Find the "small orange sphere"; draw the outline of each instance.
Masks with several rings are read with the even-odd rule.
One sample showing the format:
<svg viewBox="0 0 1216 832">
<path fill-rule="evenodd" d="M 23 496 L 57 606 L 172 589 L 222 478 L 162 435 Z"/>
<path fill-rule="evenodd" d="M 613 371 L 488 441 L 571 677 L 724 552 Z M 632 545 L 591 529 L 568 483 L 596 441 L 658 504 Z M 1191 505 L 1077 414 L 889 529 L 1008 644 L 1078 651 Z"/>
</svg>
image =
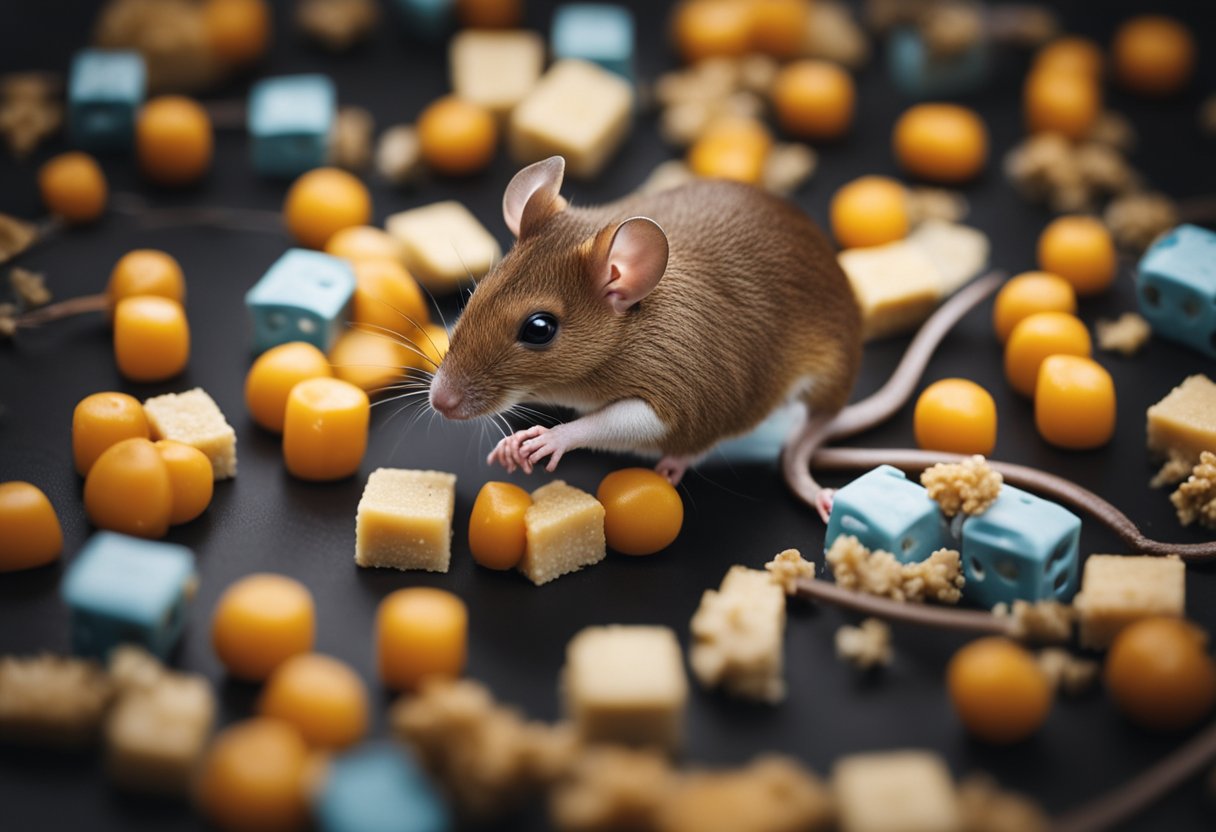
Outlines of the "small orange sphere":
<svg viewBox="0 0 1216 832">
<path fill-rule="evenodd" d="M 914 410 L 914 431 L 918 447 L 923 449 L 965 454 L 989 455 L 995 446 L 997 435 L 997 410 L 993 398 L 983 387 L 967 379 L 951 378 L 935 382 L 925 389 L 918 398 Z"/>
<path fill-rule="evenodd" d="M 135 249 L 119 258 L 111 273 L 106 292 L 113 312 L 113 307 L 122 299 L 138 295 L 155 295 L 183 303 L 185 298 L 185 282 L 183 272 L 177 260 L 165 252 L 152 249 Z"/>
<path fill-rule="evenodd" d="M 400 262 L 402 254 L 400 244 L 384 230 L 373 226 L 353 226 L 334 233 L 326 243 L 323 249 L 326 253 L 352 261 L 384 259 Z"/>
<path fill-rule="evenodd" d="M 687 162 L 693 173 L 700 177 L 725 179 L 758 185 L 762 180 L 765 164 L 772 146 L 772 139 L 767 127 L 756 119 L 745 117 L 732 117 L 716 120 L 688 149 Z"/>
<path fill-rule="evenodd" d="M 1045 441 L 1058 447 L 1075 450 L 1087 450 L 1103 446 L 1113 438 L 1116 425 L 1116 393 L 1113 380 L 1108 371 L 1090 358 L 1070 355 L 1055 355 L 1045 358 L 1039 369 L 1034 398 L 1036 428 Z"/>
<path fill-rule="evenodd" d="M 387 687 L 399 691 L 415 690 L 425 677 L 456 678 L 462 673 L 467 659 L 468 610 L 459 597 L 442 589 L 423 587 L 412 587 L 395 591 L 384 598 L 378 608 L 376 620 L 376 646 L 380 678 Z"/>
<path fill-rule="evenodd" d="M 954 708 L 967 731 L 978 739 L 995 744 L 1012 744 L 1024 740 L 1040 728 L 1049 714 L 1053 697 L 1052 686 L 1030 652 L 1007 637 L 986 637 L 967 644 L 953 656 L 947 668 L 947 686 Z"/>
<path fill-rule="evenodd" d="M 138 400 L 127 394 L 116 392 L 99 392 L 87 396 L 76 405 L 73 415 L 72 432 L 73 455 L 77 472 L 82 476 L 86 475 L 99 456 L 110 447 L 120 441 L 131 438 L 150 438 L 150 428 L 144 409 Z"/>
<path fill-rule="evenodd" d="M 190 333 L 186 316 L 181 304 L 176 301 L 154 295 L 139 295 L 120 300 L 114 310 L 114 328 L 113 341 L 115 358 L 119 371 L 125 378 L 139 382 L 152 382 L 163 381 L 178 375 L 185 369 L 190 353 Z"/>
<path fill-rule="evenodd" d="M 261 573 L 246 576 L 230 585 L 221 596 L 212 615 L 212 641 L 215 652 L 232 676 L 249 681 L 263 681 L 290 657 L 312 651 L 315 633 L 315 615 L 312 595 L 304 585 L 284 575 Z"/>
<path fill-rule="evenodd" d="M 970 180 L 981 172 L 987 159 L 988 145 L 987 127 L 975 111 L 958 105 L 927 103 L 909 108 L 896 122 L 893 137 L 894 153 L 901 167 L 910 174 L 930 181 L 953 184 Z"/>
<path fill-rule="evenodd" d="M 96 527 L 147 538 L 161 538 L 168 532 L 172 510 L 172 483 L 167 465 L 151 441 L 143 438 L 131 438 L 116 443 L 100 455 L 89 470 L 84 487 L 84 504 L 89 519 Z"/>
<path fill-rule="evenodd" d="M 840 137 L 848 131 L 853 120 L 855 103 L 855 87 L 851 75 L 835 63 L 818 60 L 801 60 L 786 65 L 776 77 L 771 94 L 778 122 L 783 130 L 794 136 L 811 139 L 832 139 Z"/>
<path fill-rule="evenodd" d="M 1106 685 L 1117 706 L 1128 718 L 1147 728 L 1163 731 L 1176 731 L 1190 727 L 1210 713 L 1216 701 L 1216 663 L 1206 651 L 1207 635 L 1201 628 L 1183 618 L 1154 617 L 1140 620 L 1128 625 L 1115 637 L 1107 656 L 1104 674 Z"/>
<path fill-rule="evenodd" d="M 51 158 L 39 168 L 38 181 L 43 203 L 50 212 L 71 224 L 85 224 L 97 220 L 105 210 L 108 193 L 107 181 L 100 167 L 92 156 L 78 151 L 71 151 Z"/>
<path fill-rule="evenodd" d="M 312 170 L 300 176 L 292 185 L 286 195 L 283 211 L 288 230 L 304 246 L 320 250 L 337 231 L 354 226 L 366 225 L 371 218 L 372 204 L 368 189 L 358 178 L 343 170 L 325 167 Z"/>
<path fill-rule="evenodd" d="M 1092 40 L 1075 36 L 1066 36 L 1055 39 L 1043 47 L 1036 53 L 1030 71 L 1056 71 L 1080 74 L 1098 82 L 1101 78 L 1104 60 L 1101 48 Z"/>
<path fill-rule="evenodd" d="M 1031 72 L 1027 77 L 1024 89 L 1024 105 L 1028 129 L 1032 132 L 1054 132 L 1075 140 L 1083 139 L 1090 133 L 1101 112 L 1102 106 L 1101 90 L 1096 80 L 1084 74 L 1070 71 L 1041 70 Z"/>
<path fill-rule="evenodd" d="M 313 345 L 305 342 L 289 342 L 272 348 L 256 358 L 247 375 L 245 386 L 245 400 L 251 416 L 256 423 L 265 429 L 278 433 L 283 431 L 288 398 L 292 388 L 298 383 L 313 378 L 333 376 L 328 357 Z"/>
<path fill-rule="evenodd" d="M 171 502 L 170 525 L 178 525 L 192 521 L 202 514 L 210 504 L 213 495 L 214 473 L 212 464 L 207 456 L 195 447 L 171 440 L 160 440 L 154 443 L 167 467 L 171 486 Z"/>
<path fill-rule="evenodd" d="M 880 176 L 863 176 L 841 187 L 832 198 L 830 206 L 830 220 L 833 233 L 841 248 L 850 248 L 880 245 L 905 238 L 910 230 L 907 209 L 907 192 L 903 185 L 894 179 Z"/>
<path fill-rule="evenodd" d="M 530 494 L 518 486 L 503 482 L 486 482 L 478 493 L 470 516 L 468 537 L 471 554 L 477 563 L 488 568 L 499 570 L 514 568 L 526 552 L 526 538 L 525 513 L 533 503 Z"/>
<path fill-rule="evenodd" d="M 416 346 L 423 340 L 420 330 L 429 322 L 429 309 L 426 297 L 418 283 L 398 261 L 378 259 L 357 261 L 354 265 L 356 284 L 352 305 L 351 321 L 368 325 L 385 337 L 391 337 L 390 333 L 397 333 Z"/>
<path fill-rule="evenodd" d="M 804 53 L 811 6 L 808 0 L 751 0 L 751 50 L 764 53 L 779 59 L 790 59 Z"/>
<path fill-rule="evenodd" d="M 737 57 L 745 54 L 752 48 L 752 10 L 749 3 L 738 0 L 685 0 L 675 10 L 673 20 L 673 35 L 678 50 L 686 62 L 693 63 L 710 57 Z"/>
<path fill-rule="evenodd" d="M 682 501 L 676 489 L 662 476 L 651 469 L 641 468 L 630 468 L 612 472 L 602 480 L 597 490 L 597 499 L 605 508 L 604 526 L 607 545 L 615 551 L 629 555 L 651 555 L 667 547 L 675 540 L 681 530 L 684 514 Z"/>
<path fill-rule="evenodd" d="M 1056 275 L 1041 271 L 1032 271 L 1020 274 L 1012 278 L 1001 287 L 994 301 L 993 324 L 998 340 L 1005 344 L 1014 327 L 1023 319 L 1038 312 L 1052 311 L 1074 314 L 1077 306 L 1076 293 L 1071 283 Z"/>
<path fill-rule="evenodd" d="M 367 729 L 369 706 L 367 690 L 362 680 L 347 664 L 325 655 L 309 653 L 290 657 L 271 674 L 261 696 L 259 710 L 263 716 L 279 719 L 296 727 L 305 741 L 311 746 L 330 749 L 340 749 L 351 745 L 363 737 Z"/>
<path fill-rule="evenodd" d="M 182 186 L 196 182 L 207 172 L 211 164 L 213 151 L 213 133 L 210 118 L 205 109 L 194 100 L 181 96 L 162 96 L 148 101 L 141 110 L 136 126 L 136 154 L 141 171 L 154 183 L 167 186 Z"/>
<path fill-rule="evenodd" d="M 1015 326 L 1005 346 L 1004 366 L 1007 379 L 1012 387 L 1023 396 L 1034 396 L 1041 364 L 1049 356 L 1061 354 L 1087 357 L 1091 355 L 1092 345 L 1088 330 L 1080 320 L 1072 315 L 1060 312 L 1040 312 L 1027 317 Z"/>
<path fill-rule="evenodd" d="M 1038 262 L 1042 270 L 1059 276 L 1070 282 L 1079 296 L 1089 296 L 1097 294 L 1108 288 L 1114 280 L 1117 269 L 1117 253 L 1109 230 L 1096 217 L 1078 216 L 1061 216 L 1047 225 L 1039 239 L 1037 249 Z"/>
<path fill-rule="evenodd" d="M 203 24 L 207 40 L 214 54 L 222 60 L 236 64 L 244 64 L 252 62 L 266 53 L 271 39 L 272 25 L 270 10 L 265 0 L 206 0 L 203 9 Z"/>
<path fill-rule="evenodd" d="M 1133 18 L 1122 24 L 1116 33 L 1112 47 L 1115 74 L 1120 83 L 1129 90 L 1145 95 L 1164 96 L 1177 92 L 1185 86 L 1193 75 L 1197 52 L 1194 36 L 1186 26 L 1171 17 L 1150 14 Z"/>
<path fill-rule="evenodd" d="M 306 743 L 294 727 L 279 720 L 260 717 L 239 722 L 220 731 L 212 742 L 201 765 L 197 791 L 198 802 L 204 815 L 224 832 L 293 832 L 304 829 L 308 824 L 307 777 L 309 770 L 309 752 Z"/>
<path fill-rule="evenodd" d="M 486 168 L 494 157 L 498 140 L 498 128 L 492 112 L 479 105 L 451 95 L 438 99 L 423 110 L 416 122 L 422 158 L 432 168 L 442 174 L 457 176 L 475 173 Z"/>
<path fill-rule="evenodd" d="M 53 506 L 41 489 L 27 482 L 10 481 L 0 483 L 0 538 L 0 573 L 35 568 L 51 563 L 59 557 L 63 541 L 61 527 Z"/>
</svg>

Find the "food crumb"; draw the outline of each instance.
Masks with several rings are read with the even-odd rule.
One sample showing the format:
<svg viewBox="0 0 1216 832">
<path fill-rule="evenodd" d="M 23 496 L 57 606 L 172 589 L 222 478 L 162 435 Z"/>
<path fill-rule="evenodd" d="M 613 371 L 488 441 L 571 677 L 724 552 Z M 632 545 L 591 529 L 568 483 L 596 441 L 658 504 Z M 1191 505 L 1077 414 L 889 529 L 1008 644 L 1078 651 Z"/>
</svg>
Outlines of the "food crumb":
<svg viewBox="0 0 1216 832">
<path fill-rule="evenodd" d="M 387 128 L 381 135 L 375 150 L 375 165 L 377 173 L 383 178 L 395 185 L 406 185 L 416 179 L 422 167 L 420 140 L 416 128 L 411 125 L 402 124 Z"/>
<path fill-rule="evenodd" d="M 9 215 L 0 214 L 0 263 L 6 262 L 27 249 L 38 239 L 38 229 L 32 224 Z"/>
<path fill-rule="evenodd" d="M 1095 661 L 1076 657 L 1067 650 L 1057 647 L 1042 650 L 1037 657 L 1037 661 L 1053 688 L 1069 697 L 1079 697 L 1092 689 L 1098 677 L 1099 665 Z"/>
<path fill-rule="evenodd" d="M 875 618 L 866 618 L 857 626 L 842 625 L 835 633 L 835 647 L 837 657 L 848 662 L 858 669 L 863 671 L 890 664 L 893 658 L 890 627 L 884 622 Z"/>
<path fill-rule="evenodd" d="M 1001 474 L 990 467 L 983 456 L 975 455 L 960 463 L 939 463 L 925 470 L 921 476 L 921 483 L 927 490 L 930 497 L 939 503 L 942 513 L 951 518 L 961 512 L 968 515 L 982 514 L 998 497 L 1003 481 Z"/>
<path fill-rule="evenodd" d="M 579 756 L 565 776 L 557 782 L 549 797 L 549 811 L 554 827 L 561 832 L 617 832 L 621 830 L 649 830 L 654 828 L 654 818 L 659 808 L 674 786 L 677 776 L 664 755 L 654 750 L 636 750 L 618 746 L 601 746 L 588 749 Z"/>
<path fill-rule="evenodd" d="M 1048 818 L 1040 806 L 1022 795 L 1001 790 L 992 779 L 984 775 L 971 775 L 959 782 L 957 792 L 960 811 L 963 817 L 963 827 L 971 832 L 1045 832 L 1051 827 Z"/>
<path fill-rule="evenodd" d="M 1099 348 L 1104 351 L 1117 352 L 1128 358 L 1140 351 L 1150 338 L 1151 328 L 1147 320 L 1135 312 L 1125 312 L 1117 320 L 1099 319 L 1096 324 L 1096 333 Z"/>
<path fill-rule="evenodd" d="M 1170 450 L 1166 461 L 1150 481 L 1150 487 L 1155 488 L 1180 483 L 1190 476 L 1196 463 L 1189 454 L 1175 450 Z"/>
<path fill-rule="evenodd" d="M 1179 209 L 1174 200 L 1160 192 L 1137 192 L 1116 197 L 1108 204 L 1103 214 L 1103 220 L 1118 245 L 1123 248 L 1138 252 L 1148 248 L 1160 236 L 1179 224 Z"/>
<path fill-rule="evenodd" d="M 47 305 L 52 299 L 52 294 L 45 284 L 44 275 L 19 267 L 15 267 L 9 272 L 10 283 L 15 293 L 27 310 Z"/>
<path fill-rule="evenodd" d="M 372 138 L 374 130 L 374 119 L 371 113 L 364 108 L 352 106 L 344 106 L 338 112 L 331 131 L 330 158 L 334 165 L 350 171 L 357 172 L 364 170 L 370 163 L 372 156 Z"/>
<path fill-rule="evenodd" d="M 833 543 L 826 555 L 827 563 L 831 566 L 836 583 L 840 586 L 903 602 L 921 603 L 928 599 L 944 603 L 957 603 L 961 597 L 961 590 L 965 581 L 958 551 L 940 548 L 922 562 L 900 564 L 891 553 L 881 550 L 871 551 L 855 537 L 841 534 Z"/>
<path fill-rule="evenodd" d="M 793 595 L 796 591 L 796 584 L 799 579 L 814 579 L 815 566 L 812 562 L 805 560 L 797 549 L 788 549 L 779 553 L 771 560 L 765 564 L 765 569 L 769 572 L 771 580 L 780 586 L 787 595 Z"/>
<path fill-rule="evenodd" d="M 1010 618 L 1012 626 L 1010 635 L 1018 640 L 1040 643 L 1065 643 L 1070 640 L 1076 613 L 1074 607 L 1052 600 L 1041 600 L 1034 603 L 1019 599 L 1014 601 L 1011 607 L 1003 603 L 996 605 L 991 612 L 996 616 Z"/>
<path fill-rule="evenodd" d="M 786 196 L 797 190 L 813 176 L 817 166 L 817 154 L 809 145 L 798 143 L 784 143 L 775 145 L 767 156 L 762 175 L 762 183 L 765 189 L 777 195 Z"/>
<path fill-rule="evenodd" d="M 1190 474 L 1171 495 L 1170 499 L 1183 526 L 1188 526 L 1197 521 L 1206 528 L 1216 529 L 1216 454 L 1208 451 L 1202 451 L 1200 457 L 1199 463 L 1194 466 Z"/>
<path fill-rule="evenodd" d="M 953 223 L 958 223 L 965 219 L 969 211 L 969 204 L 965 196 L 949 189 L 919 186 L 907 189 L 907 209 L 910 225 L 915 226 L 929 220 L 940 220 Z"/>
<path fill-rule="evenodd" d="M 372 0 L 303 0 L 297 5 L 296 22 L 301 31 L 330 52 L 344 52 L 367 37 L 377 22 L 379 14 L 377 4 Z"/>
</svg>

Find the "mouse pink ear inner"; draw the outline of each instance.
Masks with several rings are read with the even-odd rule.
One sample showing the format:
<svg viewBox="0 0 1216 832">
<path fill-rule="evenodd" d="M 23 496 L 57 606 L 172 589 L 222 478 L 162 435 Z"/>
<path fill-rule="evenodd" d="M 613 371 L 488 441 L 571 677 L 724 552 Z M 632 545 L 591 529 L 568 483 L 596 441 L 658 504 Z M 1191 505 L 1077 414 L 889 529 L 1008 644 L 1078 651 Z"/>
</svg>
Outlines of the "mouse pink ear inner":
<svg viewBox="0 0 1216 832">
<path fill-rule="evenodd" d="M 665 232 L 654 220 L 646 217 L 634 217 L 623 222 L 616 228 L 599 272 L 603 296 L 616 313 L 623 314 L 648 295 L 658 284 L 666 269 L 670 247 Z"/>
<path fill-rule="evenodd" d="M 566 207 L 567 202 L 559 193 L 564 177 L 565 161 L 562 156 L 553 156 L 528 166 L 517 173 L 508 185 L 503 197 L 503 213 L 506 224 L 516 237 L 523 237 L 536 230 L 548 218 Z"/>
</svg>

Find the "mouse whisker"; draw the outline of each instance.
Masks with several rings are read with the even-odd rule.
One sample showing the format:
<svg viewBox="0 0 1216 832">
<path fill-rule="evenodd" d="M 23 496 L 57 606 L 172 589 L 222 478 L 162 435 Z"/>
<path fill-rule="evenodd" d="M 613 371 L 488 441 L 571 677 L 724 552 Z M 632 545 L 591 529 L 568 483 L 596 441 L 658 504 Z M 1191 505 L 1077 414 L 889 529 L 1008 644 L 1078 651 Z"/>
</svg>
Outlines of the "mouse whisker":
<svg viewBox="0 0 1216 832">
<path fill-rule="evenodd" d="M 421 283 L 419 285 L 426 294 L 439 317 L 442 324 L 445 330 L 450 330 L 442 309 L 433 293 L 430 289 Z"/>
<path fill-rule="evenodd" d="M 422 325 L 416 320 L 397 307 L 381 297 L 376 297 L 375 300 L 379 303 L 387 307 L 392 311 L 418 330 L 423 329 Z M 362 322 L 350 322 L 350 326 L 356 327 Z"/>
<path fill-rule="evenodd" d="M 430 364 L 437 368 L 438 364 L 421 348 L 414 342 L 402 334 L 378 325 L 365 323 L 353 323 L 352 327 L 371 334 L 387 338 L 410 351 Z M 437 353 L 438 349 L 425 330 L 420 330 L 432 345 Z"/>
<path fill-rule="evenodd" d="M 373 408 L 380 405 L 404 400 L 417 397 L 429 393 L 429 391 L 423 390 L 421 391 L 413 391 L 400 394 L 376 401 L 371 404 Z"/>
</svg>

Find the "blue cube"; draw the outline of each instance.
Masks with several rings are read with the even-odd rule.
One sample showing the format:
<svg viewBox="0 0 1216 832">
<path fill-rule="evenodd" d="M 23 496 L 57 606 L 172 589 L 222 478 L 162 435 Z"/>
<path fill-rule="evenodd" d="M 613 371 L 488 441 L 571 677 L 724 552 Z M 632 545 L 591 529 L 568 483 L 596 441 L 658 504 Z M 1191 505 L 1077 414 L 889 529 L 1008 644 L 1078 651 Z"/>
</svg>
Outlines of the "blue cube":
<svg viewBox="0 0 1216 832">
<path fill-rule="evenodd" d="M 146 84 L 145 64 L 141 55 L 136 51 L 86 49 L 77 53 L 72 61 L 67 92 L 68 127 L 72 142 L 85 149 L 95 151 L 129 150 L 133 145 L 136 114 L 144 99 Z"/>
<path fill-rule="evenodd" d="M 314 814 L 319 832 L 443 832 L 453 826 L 444 803 L 404 749 L 389 742 L 375 742 L 366 744 L 338 758 L 330 764 L 325 782 L 314 799 Z"/>
<path fill-rule="evenodd" d="M 1179 226 L 1151 246 L 1140 261 L 1137 280 L 1137 293 L 1141 312 L 1150 323 L 1155 334 L 1182 343 L 1212 358 L 1216 358 L 1216 232 L 1188 224 Z"/>
<path fill-rule="evenodd" d="M 1078 588 L 1080 519 L 1063 507 L 1011 486 L 1004 485 L 997 500 L 982 514 L 969 517 L 963 522 L 961 550 L 965 576 L 964 597 L 981 607 L 990 608 L 1000 602 L 1053 600 L 1068 603 Z"/>
<path fill-rule="evenodd" d="M 909 96 L 920 99 L 959 95 L 975 91 L 982 87 L 988 76 L 989 46 L 983 39 L 959 55 L 939 59 L 931 55 L 919 31 L 914 28 L 898 28 L 890 34 L 888 42 L 888 60 L 890 75 L 895 86 Z"/>
<path fill-rule="evenodd" d="M 403 27 L 410 36 L 423 40 L 437 41 L 443 37 L 452 26 L 454 14 L 454 0 L 392 0 L 392 4 Z"/>
<path fill-rule="evenodd" d="M 592 62 L 633 82 L 633 60 L 635 45 L 635 25 L 632 13 L 626 7 L 610 4 L 578 3 L 562 5 L 556 11 L 551 30 L 551 49 L 554 59 L 574 58 Z"/>
<path fill-rule="evenodd" d="M 254 168 L 265 176 L 292 177 L 324 164 L 327 157 L 330 134 L 336 115 L 336 90 L 331 79 L 321 73 L 266 78 L 253 85 L 249 95 L 247 120 Z"/>
<path fill-rule="evenodd" d="M 68 568 L 62 587 L 63 596 L 70 609 L 71 650 L 78 655 L 105 659 L 111 649 L 120 644 L 130 643 L 142 646 L 162 659 L 166 658 L 180 637 L 185 624 L 186 607 L 196 584 L 193 553 L 184 546 L 132 537 L 111 532 L 101 531 L 93 535 Z"/>
<path fill-rule="evenodd" d="M 900 562 L 922 562 L 938 549 L 952 545 L 947 525 L 936 503 L 922 486 L 907 479 L 903 472 L 890 466 L 882 465 L 854 480 L 835 493 L 824 546 L 829 549 L 839 535 L 852 535 L 871 550 L 881 549 L 892 553 Z"/>
<path fill-rule="evenodd" d="M 245 301 L 251 315 L 254 333 L 254 350 L 259 353 L 274 346 L 293 341 L 307 341 L 326 353 L 344 326 L 355 287 L 354 273 L 349 261 L 319 252 L 302 249 L 290 249 L 277 260 L 256 284 L 246 294 Z"/>
</svg>

